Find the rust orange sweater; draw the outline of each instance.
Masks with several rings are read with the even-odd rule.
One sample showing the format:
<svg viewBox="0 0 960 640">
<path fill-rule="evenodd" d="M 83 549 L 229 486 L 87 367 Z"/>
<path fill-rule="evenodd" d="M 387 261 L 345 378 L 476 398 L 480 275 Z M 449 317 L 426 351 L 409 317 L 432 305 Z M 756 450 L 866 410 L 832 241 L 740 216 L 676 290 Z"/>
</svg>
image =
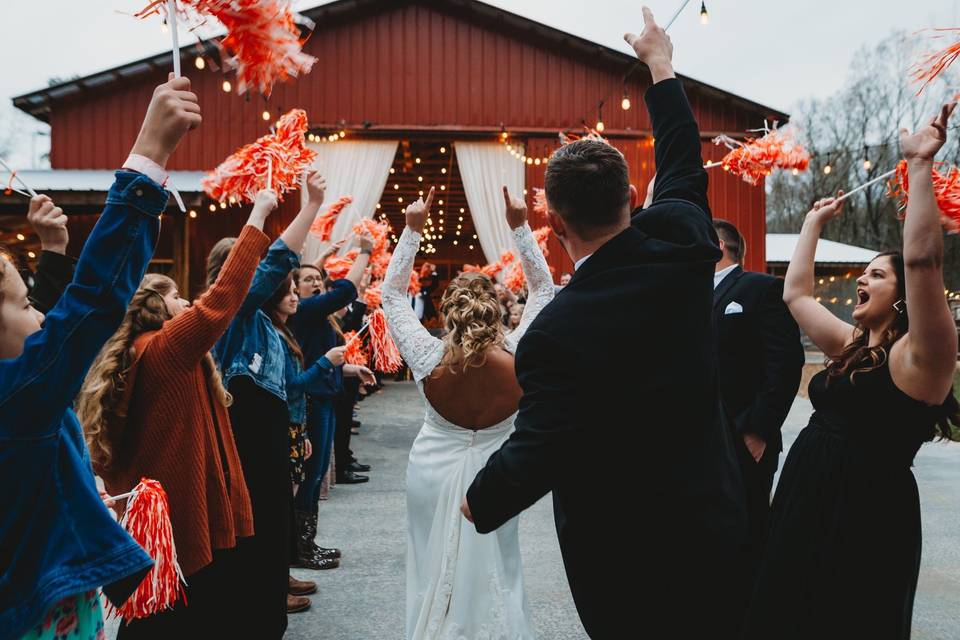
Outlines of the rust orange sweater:
<svg viewBox="0 0 960 640">
<path fill-rule="evenodd" d="M 141 334 L 134 342 L 136 358 L 127 378 L 128 408 L 122 439 L 114 454 L 114 464 L 107 470 L 97 469 L 112 496 L 130 491 L 143 476 L 159 480 L 168 495 L 173 531 L 179 563 L 186 577 L 211 563 L 213 550 L 235 547 L 237 538 L 253 535 L 253 520 L 249 494 L 243 475 L 227 410 L 217 399 L 203 369 L 203 359 L 225 331 L 245 298 L 257 266 L 269 243 L 267 236 L 252 226 L 244 227 L 215 284 L 200 299 L 157 331 Z"/>
</svg>

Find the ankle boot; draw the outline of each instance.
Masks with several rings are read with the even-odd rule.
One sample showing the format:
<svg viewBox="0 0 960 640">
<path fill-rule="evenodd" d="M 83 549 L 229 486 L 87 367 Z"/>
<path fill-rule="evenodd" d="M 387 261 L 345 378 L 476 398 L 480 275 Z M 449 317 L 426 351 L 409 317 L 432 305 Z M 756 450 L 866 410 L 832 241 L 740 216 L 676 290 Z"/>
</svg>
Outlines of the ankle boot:
<svg viewBox="0 0 960 640">
<path fill-rule="evenodd" d="M 310 581 L 302 581 L 295 578 L 291 575 L 288 576 L 288 595 L 303 596 L 312 594 L 317 592 L 317 586 L 316 582 Z"/>
<path fill-rule="evenodd" d="M 340 563 L 338 558 L 325 557 L 315 550 L 316 546 L 313 542 L 313 538 L 308 527 L 307 521 L 309 514 L 296 510 L 297 542 L 297 558 L 292 566 L 318 570 L 326 570 L 338 567 Z"/>
<path fill-rule="evenodd" d="M 308 514 L 306 522 L 307 529 L 310 536 L 310 539 L 314 547 L 321 556 L 336 559 L 341 558 L 342 554 L 340 550 L 336 548 L 326 548 L 318 546 L 313 542 L 315 540 L 318 528 L 318 513 L 315 512 Z"/>
</svg>

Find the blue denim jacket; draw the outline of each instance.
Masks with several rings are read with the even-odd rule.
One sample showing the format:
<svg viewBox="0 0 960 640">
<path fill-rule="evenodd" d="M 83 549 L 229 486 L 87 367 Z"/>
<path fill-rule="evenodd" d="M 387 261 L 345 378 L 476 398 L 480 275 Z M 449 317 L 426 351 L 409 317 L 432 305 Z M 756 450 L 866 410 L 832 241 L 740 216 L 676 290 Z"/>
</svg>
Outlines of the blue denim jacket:
<svg viewBox="0 0 960 640">
<path fill-rule="evenodd" d="M 261 308 L 276 291 L 291 270 L 299 266 L 299 258 L 279 237 L 270 247 L 266 256 L 259 265 L 246 298 L 231 325 L 214 347 L 213 354 L 222 374 L 224 385 L 228 385 L 232 378 L 239 375 L 249 376 L 259 387 L 286 401 L 287 397 L 286 383 L 287 357 L 284 341 L 268 316 Z"/>
<path fill-rule="evenodd" d="M 306 423 L 306 394 L 309 389 L 330 387 L 336 370 L 332 363 L 324 356 L 304 371 L 299 361 L 289 350 L 284 342 L 286 388 L 289 419 L 292 424 L 302 425 Z"/>
<path fill-rule="evenodd" d="M 151 258 L 159 232 L 158 216 L 166 206 L 168 195 L 160 186 L 140 174 L 120 171 L 107 196 L 106 205 L 81 254 L 73 281 L 47 316 L 41 330 L 27 338 L 21 356 L 0 361 L 0 503 L 0 639 L 19 638 L 59 599 L 103 586 L 106 594 L 117 606 L 127 599 L 152 564 L 151 559 L 117 523 L 99 497 L 80 425 L 71 406 L 94 359 L 119 326 Z"/>
</svg>

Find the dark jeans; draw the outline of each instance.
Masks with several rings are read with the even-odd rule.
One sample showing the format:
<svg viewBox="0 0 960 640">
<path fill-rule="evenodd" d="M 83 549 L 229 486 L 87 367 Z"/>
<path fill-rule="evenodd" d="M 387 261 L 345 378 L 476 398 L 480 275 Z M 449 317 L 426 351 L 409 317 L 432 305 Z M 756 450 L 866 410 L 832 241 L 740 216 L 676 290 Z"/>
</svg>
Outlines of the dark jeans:
<svg viewBox="0 0 960 640">
<path fill-rule="evenodd" d="M 230 607 L 219 612 L 221 617 L 240 615 L 244 620 L 244 636 L 261 639 L 281 639 L 287 625 L 286 606 L 290 557 L 292 488 L 290 473 L 290 447 L 287 403 L 257 386 L 248 376 L 238 376 L 229 383 L 234 402 L 230 409 L 231 422 L 244 475 L 250 496 L 254 519 L 254 536 L 240 540 L 237 550 L 239 572 L 236 579 L 240 594 Z"/>
<path fill-rule="evenodd" d="M 299 488 L 294 503 L 297 510 L 313 513 L 317 511 L 323 478 L 329 468 L 334 441 L 335 424 L 334 417 L 334 403 L 332 399 L 317 398 L 309 398 L 307 433 L 313 448 L 313 455 L 304 462 L 305 479 Z"/>
<path fill-rule="evenodd" d="M 334 450 L 336 469 L 338 477 L 345 473 L 348 465 L 355 460 L 350 447 L 353 412 L 359 391 L 360 382 L 358 378 L 344 378 L 341 394 L 337 397 L 335 407 L 335 435 Z"/>
</svg>

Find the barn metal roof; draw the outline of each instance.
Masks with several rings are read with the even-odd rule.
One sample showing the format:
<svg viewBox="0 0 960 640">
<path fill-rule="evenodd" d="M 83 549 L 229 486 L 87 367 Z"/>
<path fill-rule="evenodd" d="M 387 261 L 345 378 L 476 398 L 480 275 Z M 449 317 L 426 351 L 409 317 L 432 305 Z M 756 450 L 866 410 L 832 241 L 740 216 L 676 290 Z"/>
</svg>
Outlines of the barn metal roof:
<svg viewBox="0 0 960 640">
<path fill-rule="evenodd" d="M 107 192 L 115 180 L 115 172 L 111 170 L 87 170 L 56 169 L 52 170 L 19 170 L 16 175 L 37 192 Z M 170 185 L 183 193 L 197 193 L 202 192 L 201 181 L 206 173 L 201 171 L 170 171 Z"/>
<path fill-rule="evenodd" d="M 475 0 L 337 0 L 300 12 L 319 24 L 329 21 L 357 18 L 404 4 L 423 3 L 433 9 L 458 15 L 528 41 L 535 39 L 548 47 L 557 48 L 575 55 L 597 59 L 633 71 L 640 66 L 633 56 L 494 6 Z M 172 65 L 172 54 L 168 51 L 11 98 L 14 106 L 42 121 L 48 122 L 52 102 L 98 90 L 161 69 L 169 69 Z M 687 83 L 696 87 L 702 92 L 724 98 L 744 108 L 762 113 L 766 117 L 783 122 L 789 121 L 788 114 L 736 95 L 703 82 L 677 74 Z M 218 50 L 212 39 L 180 47 L 181 56 L 212 55 Z"/>
<path fill-rule="evenodd" d="M 833 241 L 822 239 L 818 243 L 815 258 L 815 263 L 826 264 L 866 264 L 872 261 L 877 255 L 878 251 Z M 766 259 L 768 264 L 781 263 L 789 263 L 799 238 L 799 234 L 768 234 L 766 236 Z"/>
</svg>

